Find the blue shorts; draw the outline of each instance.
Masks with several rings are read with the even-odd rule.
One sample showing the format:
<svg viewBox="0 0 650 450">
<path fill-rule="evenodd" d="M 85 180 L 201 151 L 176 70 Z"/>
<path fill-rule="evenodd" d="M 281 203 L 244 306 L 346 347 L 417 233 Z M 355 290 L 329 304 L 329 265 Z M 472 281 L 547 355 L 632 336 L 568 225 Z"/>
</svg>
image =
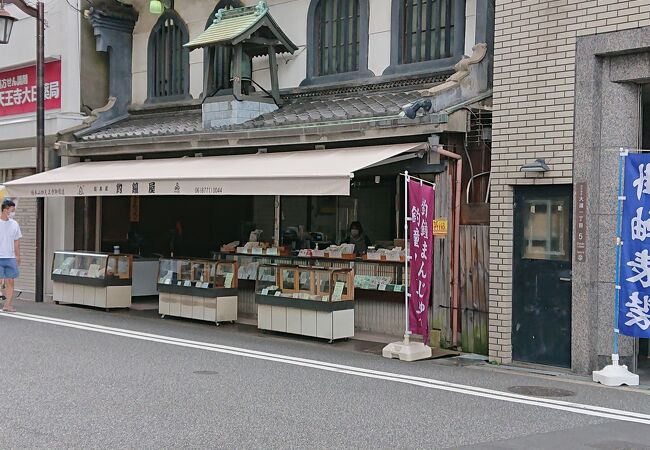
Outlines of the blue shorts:
<svg viewBox="0 0 650 450">
<path fill-rule="evenodd" d="M 15 258 L 0 258 L 0 280 L 5 278 L 10 279 L 15 279 L 19 277 L 19 271 L 17 263 Z"/>
</svg>

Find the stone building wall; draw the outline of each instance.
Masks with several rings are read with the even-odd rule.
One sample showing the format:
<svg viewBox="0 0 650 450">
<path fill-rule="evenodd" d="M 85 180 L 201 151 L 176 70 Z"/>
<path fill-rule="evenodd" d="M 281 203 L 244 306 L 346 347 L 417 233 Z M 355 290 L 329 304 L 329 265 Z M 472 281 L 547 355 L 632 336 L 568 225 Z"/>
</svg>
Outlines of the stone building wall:
<svg viewBox="0 0 650 450">
<path fill-rule="evenodd" d="M 497 0 L 495 14 L 494 85 L 494 101 L 492 159 L 490 257 L 490 299 L 489 350 L 490 358 L 502 362 L 510 362 L 512 358 L 511 336 L 512 328 L 513 186 L 541 184 L 571 184 L 573 180 L 576 73 L 576 44 L 581 37 L 609 33 L 650 26 L 650 0 L 623 1 L 619 0 Z M 552 170 L 544 175 L 524 174 L 518 168 L 538 158 L 544 159 Z"/>
</svg>

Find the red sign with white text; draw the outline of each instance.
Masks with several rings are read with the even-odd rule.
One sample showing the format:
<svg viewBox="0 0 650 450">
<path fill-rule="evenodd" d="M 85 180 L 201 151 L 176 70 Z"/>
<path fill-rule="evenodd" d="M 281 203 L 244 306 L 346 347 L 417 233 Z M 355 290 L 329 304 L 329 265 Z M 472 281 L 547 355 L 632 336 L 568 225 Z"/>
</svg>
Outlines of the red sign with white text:
<svg viewBox="0 0 650 450">
<path fill-rule="evenodd" d="M 36 112 L 36 77 L 36 65 L 7 71 L 0 72 L 0 116 L 6 116 Z M 44 76 L 45 80 L 45 110 L 61 108 L 61 61 L 53 61 L 45 64 Z"/>
</svg>

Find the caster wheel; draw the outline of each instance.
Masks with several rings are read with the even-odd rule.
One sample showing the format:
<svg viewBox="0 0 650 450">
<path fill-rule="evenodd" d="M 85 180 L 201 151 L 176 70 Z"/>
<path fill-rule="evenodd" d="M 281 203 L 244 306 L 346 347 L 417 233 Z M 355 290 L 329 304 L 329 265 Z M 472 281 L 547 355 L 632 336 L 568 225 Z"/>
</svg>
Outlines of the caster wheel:
<svg viewBox="0 0 650 450">
<path fill-rule="evenodd" d="M 230 321 L 231 324 L 235 324 L 235 321 L 233 320 Z"/>
<path fill-rule="evenodd" d="M 216 321 L 216 326 L 218 327 L 221 325 L 217 322 Z"/>
<path fill-rule="evenodd" d="M 161 315 L 161 319 L 165 319 L 165 315 Z"/>
<path fill-rule="evenodd" d="M 59 301 L 55 301 L 55 304 L 59 305 L 61 303 Z"/>
<path fill-rule="evenodd" d="M 333 344 L 333 340 L 329 340 L 328 343 L 329 344 Z"/>
<path fill-rule="evenodd" d="M 110 309 L 109 308 L 105 308 L 105 312 L 110 312 Z"/>
</svg>

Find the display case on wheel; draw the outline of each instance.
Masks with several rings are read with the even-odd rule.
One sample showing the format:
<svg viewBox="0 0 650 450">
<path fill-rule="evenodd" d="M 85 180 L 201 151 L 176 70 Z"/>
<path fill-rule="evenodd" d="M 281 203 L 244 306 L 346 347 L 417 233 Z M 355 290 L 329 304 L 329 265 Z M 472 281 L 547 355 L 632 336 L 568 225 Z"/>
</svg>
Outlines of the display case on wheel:
<svg viewBox="0 0 650 450">
<path fill-rule="evenodd" d="M 57 304 L 61 303 L 80 304 L 104 309 L 119 308 L 127 308 L 131 307 L 132 285 L 132 256 L 125 254 L 107 254 L 101 253 L 56 251 L 54 254 L 51 278 L 53 282 L 53 299 Z"/>
<path fill-rule="evenodd" d="M 158 282 L 159 302 L 159 312 L 164 319 L 166 315 L 215 322 L 218 326 L 219 322 L 233 322 L 237 320 L 237 263 L 233 261 L 218 261 L 162 258 L 159 264 Z"/>
<path fill-rule="evenodd" d="M 349 268 L 329 268 L 266 264 L 261 264 L 258 268 L 256 280 L 256 299 L 258 314 L 258 328 L 262 329 L 322 338 L 331 341 L 354 336 L 354 295 L 353 270 Z"/>
</svg>

